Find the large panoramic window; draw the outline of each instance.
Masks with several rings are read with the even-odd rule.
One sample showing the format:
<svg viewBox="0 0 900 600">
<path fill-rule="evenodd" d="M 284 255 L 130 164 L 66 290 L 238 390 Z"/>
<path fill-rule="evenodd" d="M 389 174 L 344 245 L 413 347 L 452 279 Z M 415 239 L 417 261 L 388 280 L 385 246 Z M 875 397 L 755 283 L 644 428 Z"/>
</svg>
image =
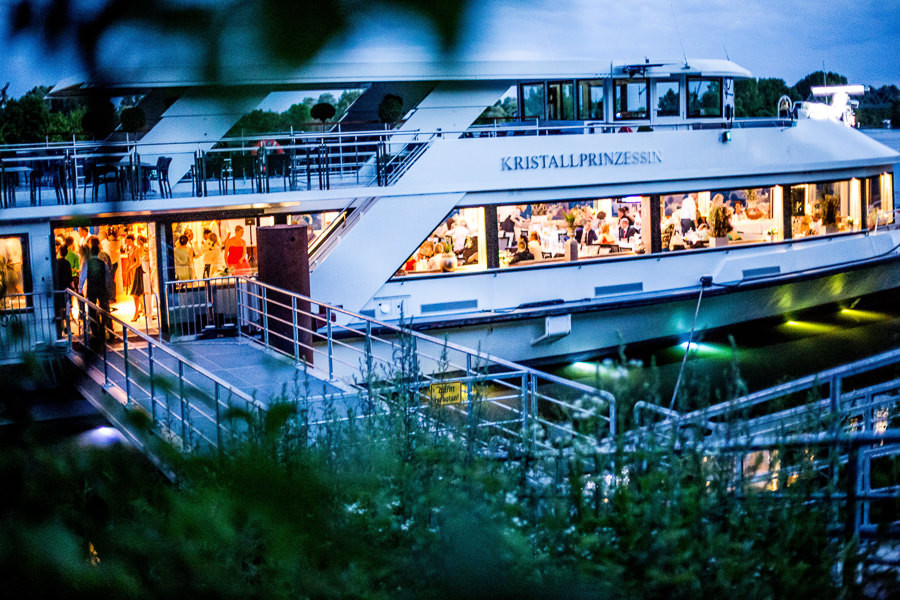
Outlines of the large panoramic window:
<svg viewBox="0 0 900 600">
<path fill-rule="evenodd" d="M 578 82 L 579 92 L 579 118 L 583 120 L 604 120 L 604 84 L 603 80 L 583 80 Z"/>
<path fill-rule="evenodd" d="M 413 255 L 408 258 L 395 274 L 400 275 L 433 274 L 449 272 L 483 270 L 486 266 L 486 254 L 484 229 L 484 208 L 478 207 L 454 210 L 422 243 Z"/>
<path fill-rule="evenodd" d="M 893 188 L 893 178 L 891 172 L 880 175 L 866 178 L 861 181 L 861 192 L 865 200 L 866 220 L 866 227 L 870 229 L 879 226 L 894 223 Z"/>
<path fill-rule="evenodd" d="M 790 197 L 792 216 L 792 236 L 796 238 L 822 235 L 859 229 L 859 224 L 853 216 L 854 212 L 851 205 L 853 184 L 850 180 L 794 185 L 790 189 Z"/>
<path fill-rule="evenodd" d="M 688 78 L 687 87 L 688 96 L 687 117 L 692 118 L 702 118 L 721 117 L 723 112 L 722 105 L 722 81 L 718 78 L 712 79 L 702 78 Z"/>
<path fill-rule="evenodd" d="M 569 258 L 567 254 L 571 238 L 575 241 L 578 260 L 643 252 L 641 234 L 643 197 L 629 197 L 550 202 L 502 206 L 497 207 L 497 222 L 499 246 L 499 263 L 501 268 L 565 262 Z"/>
<path fill-rule="evenodd" d="M 544 91 L 544 83 L 521 84 L 521 93 L 522 119 L 544 119 L 544 110 L 545 106 Z"/>
<path fill-rule="evenodd" d="M 644 79 L 630 79 L 628 80 L 615 80 L 614 85 L 614 96 L 615 120 L 621 120 L 647 119 L 649 115 L 648 91 L 648 81 Z"/>
<path fill-rule="evenodd" d="M 676 80 L 668 81 L 662 80 L 656 82 L 656 113 L 658 117 L 668 117 L 672 116 L 677 117 L 680 113 L 680 83 Z"/>
</svg>

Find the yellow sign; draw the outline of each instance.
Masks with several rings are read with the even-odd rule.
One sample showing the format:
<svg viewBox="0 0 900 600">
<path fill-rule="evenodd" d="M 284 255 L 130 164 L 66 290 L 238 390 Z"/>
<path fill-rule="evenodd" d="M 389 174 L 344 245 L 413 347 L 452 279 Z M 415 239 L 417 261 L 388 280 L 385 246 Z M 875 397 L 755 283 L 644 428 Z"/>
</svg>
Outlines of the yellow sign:
<svg viewBox="0 0 900 600">
<path fill-rule="evenodd" d="M 456 404 L 466 401 L 466 389 L 461 382 L 447 382 L 430 385 L 428 395 L 432 402 L 439 405 Z"/>
</svg>

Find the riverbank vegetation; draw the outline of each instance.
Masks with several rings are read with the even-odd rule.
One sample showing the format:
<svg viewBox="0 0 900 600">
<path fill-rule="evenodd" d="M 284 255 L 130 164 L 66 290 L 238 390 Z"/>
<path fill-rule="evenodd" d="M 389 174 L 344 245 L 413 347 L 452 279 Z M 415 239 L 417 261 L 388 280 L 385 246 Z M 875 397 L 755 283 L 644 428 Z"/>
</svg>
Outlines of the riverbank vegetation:
<svg viewBox="0 0 900 600">
<path fill-rule="evenodd" d="M 855 542 L 834 534 L 834 503 L 821 499 L 822 482 L 812 470 L 800 469 L 790 483 L 784 478 L 736 485 L 734 453 L 708 453 L 682 436 L 649 431 L 636 438 L 623 434 L 606 446 L 561 438 L 553 441 L 554 451 L 536 455 L 517 445 L 486 439 L 466 427 L 451 429 L 437 419 L 410 418 L 411 396 L 401 385 L 394 405 L 366 419 L 343 418 L 319 427 L 307 421 L 303 402 L 280 404 L 263 423 L 255 423 L 247 439 L 222 456 L 177 459 L 178 481 L 170 484 L 127 447 L 88 448 L 34 443 L 34 427 L 21 420 L 5 429 L 0 459 L 0 577 L 25 597 L 394 598 L 709 598 L 856 597 L 866 582 L 841 577 L 841 566 L 858 552 Z M 631 404 L 655 396 L 652 382 L 629 387 L 628 364 L 611 365 L 622 426 L 629 425 Z M 576 414 L 564 415 L 581 431 L 592 431 L 595 407 L 587 401 Z M 28 385 L 47 370 L 17 379 Z"/>
</svg>

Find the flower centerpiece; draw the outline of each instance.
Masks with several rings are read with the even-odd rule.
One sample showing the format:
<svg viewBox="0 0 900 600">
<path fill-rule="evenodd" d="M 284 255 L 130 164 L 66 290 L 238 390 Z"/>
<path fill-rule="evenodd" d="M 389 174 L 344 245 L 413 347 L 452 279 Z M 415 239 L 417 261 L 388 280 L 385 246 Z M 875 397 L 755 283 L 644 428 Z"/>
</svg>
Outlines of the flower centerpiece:
<svg viewBox="0 0 900 600">
<path fill-rule="evenodd" d="M 820 214 L 823 225 L 825 229 L 825 233 L 835 233 L 837 230 L 837 220 L 840 201 L 836 195 L 830 194 L 825 194 L 820 204 Z"/>
<path fill-rule="evenodd" d="M 715 247 L 726 246 L 728 242 L 727 236 L 730 229 L 730 217 L 727 207 L 721 203 L 714 203 L 710 209 L 708 217 L 710 233 L 710 246 Z"/>
</svg>

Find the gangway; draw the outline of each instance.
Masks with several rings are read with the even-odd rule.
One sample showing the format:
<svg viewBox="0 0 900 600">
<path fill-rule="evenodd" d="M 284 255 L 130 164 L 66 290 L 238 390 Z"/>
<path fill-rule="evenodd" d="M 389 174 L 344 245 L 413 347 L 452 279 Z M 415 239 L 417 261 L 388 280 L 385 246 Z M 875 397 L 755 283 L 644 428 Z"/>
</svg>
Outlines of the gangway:
<svg viewBox="0 0 900 600">
<path fill-rule="evenodd" d="M 362 406 L 373 409 L 393 394 L 399 379 L 418 407 L 441 406 L 445 412 L 455 413 L 457 422 L 470 423 L 476 419 L 482 440 L 495 436 L 527 442 L 535 449 L 551 450 L 554 437 L 573 436 L 588 440 L 616 433 L 616 402 L 612 394 L 414 331 L 407 327 L 384 323 L 250 278 L 238 276 L 167 282 L 164 287 L 168 329 L 171 340 L 192 340 L 229 332 L 266 350 L 279 353 L 322 380 L 340 385 L 362 399 Z M 572 419 L 587 411 L 596 414 L 600 429 L 589 433 L 573 431 Z M 547 433 L 545 437 L 537 435 L 538 428 Z"/>
<path fill-rule="evenodd" d="M 900 489 L 895 466 L 900 454 L 900 349 L 895 349 L 704 408 L 682 413 L 639 400 L 633 407 L 634 430 L 629 432 L 630 444 L 636 445 L 650 433 L 669 444 L 701 447 L 708 453 L 731 452 L 737 456 L 736 473 L 740 483 L 770 488 L 778 482 L 788 482 L 804 471 L 821 473 L 835 488 L 828 492 L 835 501 L 847 502 L 847 534 L 872 537 L 880 533 L 900 537 L 900 522 L 896 510 Z M 792 460 L 783 459 L 785 448 L 802 448 L 806 450 Z M 882 508 L 880 521 L 872 520 L 873 508 L 877 504 Z M 883 516 L 886 504 L 895 503 L 888 519 Z"/>
</svg>

